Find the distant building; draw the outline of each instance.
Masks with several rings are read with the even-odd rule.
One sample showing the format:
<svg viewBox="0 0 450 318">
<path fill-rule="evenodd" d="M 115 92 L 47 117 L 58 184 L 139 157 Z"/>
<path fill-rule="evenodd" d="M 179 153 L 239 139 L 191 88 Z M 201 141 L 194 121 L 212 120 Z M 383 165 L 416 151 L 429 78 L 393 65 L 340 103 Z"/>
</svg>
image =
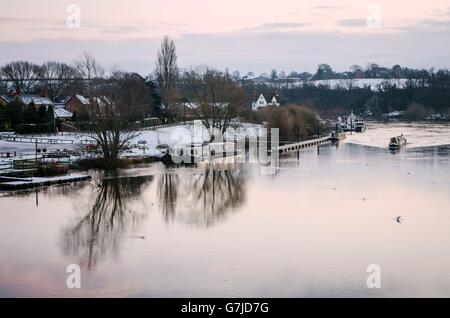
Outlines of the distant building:
<svg viewBox="0 0 450 318">
<path fill-rule="evenodd" d="M 392 118 L 398 118 L 403 116 L 405 112 L 403 111 L 393 111 L 391 112 L 382 114 L 383 117 Z"/>
<path fill-rule="evenodd" d="M 259 98 L 255 101 L 252 104 L 252 110 L 255 111 L 259 108 L 263 107 L 274 106 L 280 106 L 280 102 L 279 104 L 278 102 L 275 95 L 274 95 L 269 104 L 263 94 L 260 94 Z"/>
<path fill-rule="evenodd" d="M 65 109 L 72 113 L 76 113 L 80 114 L 81 113 L 85 113 L 89 112 L 91 104 L 91 102 L 89 98 L 81 95 L 73 95 L 65 102 L 65 106 L 64 109 Z"/>
<path fill-rule="evenodd" d="M 184 101 L 186 102 L 181 102 L 173 105 L 171 111 L 175 114 L 181 118 L 189 119 L 199 117 L 203 117 L 203 112 L 206 108 L 204 104 L 194 101 L 192 102 L 188 102 Z M 225 108 L 229 106 L 229 102 L 217 102 L 213 104 L 210 103 L 209 107 L 215 107 L 216 109 Z"/>
</svg>

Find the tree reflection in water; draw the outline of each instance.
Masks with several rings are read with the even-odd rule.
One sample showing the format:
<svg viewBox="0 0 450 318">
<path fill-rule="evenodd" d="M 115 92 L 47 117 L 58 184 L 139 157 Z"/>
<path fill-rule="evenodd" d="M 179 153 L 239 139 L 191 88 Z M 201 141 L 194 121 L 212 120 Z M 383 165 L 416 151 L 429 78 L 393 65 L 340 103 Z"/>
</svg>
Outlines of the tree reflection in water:
<svg viewBox="0 0 450 318">
<path fill-rule="evenodd" d="M 235 211 L 245 200 L 245 186 L 243 173 L 239 170 L 215 170 L 211 163 L 200 173 L 194 174 L 188 178 L 184 178 L 173 174 L 164 174 L 159 178 L 158 187 L 158 193 L 161 211 L 166 222 L 177 221 L 187 224 L 204 227 L 210 226 L 220 220 L 222 220 L 231 212 Z"/>
<path fill-rule="evenodd" d="M 142 190 L 152 181 L 153 177 L 145 176 L 133 177 L 104 179 L 93 192 L 93 196 L 91 206 L 88 214 L 77 220 L 71 225 L 63 229 L 61 242 L 63 254 L 69 257 L 79 259 L 78 264 L 81 266 L 85 266 L 89 269 L 94 268 L 100 257 L 111 251 L 115 254 L 118 252 L 120 244 L 124 234 L 134 231 L 137 227 L 147 215 L 145 204 L 140 198 Z M 144 206 L 136 205 L 141 202 Z"/>
<path fill-rule="evenodd" d="M 159 179 L 158 192 L 159 199 L 161 203 L 161 211 L 164 218 L 166 222 L 173 220 L 175 216 L 176 205 L 178 192 L 179 182 L 179 176 L 175 174 L 164 173 Z"/>
</svg>

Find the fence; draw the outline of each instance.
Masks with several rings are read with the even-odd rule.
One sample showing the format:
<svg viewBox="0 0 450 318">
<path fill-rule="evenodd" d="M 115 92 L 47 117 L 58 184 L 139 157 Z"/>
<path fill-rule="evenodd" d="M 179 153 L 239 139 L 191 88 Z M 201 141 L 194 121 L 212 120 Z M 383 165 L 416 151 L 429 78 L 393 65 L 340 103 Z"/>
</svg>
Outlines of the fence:
<svg viewBox="0 0 450 318">
<path fill-rule="evenodd" d="M 95 143 L 96 142 L 85 135 L 86 139 L 76 139 L 78 140 L 70 139 L 63 139 L 49 138 L 37 137 L 33 137 L 14 135 L 0 135 L 0 139 L 5 141 L 14 142 L 28 143 L 47 144 L 82 144 L 86 145 Z"/>
<path fill-rule="evenodd" d="M 71 161 L 70 153 L 60 152 L 51 152 L 32 159 L 14 159 L 8 162 L 0 162 L 0 175 L 21 172 L 33 172 L 37 170 L 40 165 L 52 164 L 65 165 L 70 165 Z"/>
</svg>

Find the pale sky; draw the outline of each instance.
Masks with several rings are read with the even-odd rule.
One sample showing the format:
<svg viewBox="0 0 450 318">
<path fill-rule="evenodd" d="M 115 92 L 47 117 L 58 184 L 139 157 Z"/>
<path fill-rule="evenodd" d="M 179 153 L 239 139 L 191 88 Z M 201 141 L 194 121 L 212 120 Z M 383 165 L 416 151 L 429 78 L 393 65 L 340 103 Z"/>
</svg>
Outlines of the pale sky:
<svg viewBox="0 0 450 318">
<path fill-rule="evenodd" d="M 51 59 L 69 62 L 84 50 L 91 52 L 108 68 L 114 65 L 143 74 L 150 72 L 153 67 L 159 40 L 166 34 L 172 36 L 177 43 L 180 66 L 185 67 L 202 64 L 223 69 L 260 72 L 269 72 L 272 68 L 288 71 L 314 71 L 318 63 L 327 63 L 338 70 L 346 70 L 350 65 L 374 62 L 388 66 L 399 64 L 412 67 L 436 68 L 448 68 L 450 53 L 450 0 L 409 1 L 405 0 L 342 0 L 338 1 L 330 0 L 303 1 L 297 0 L 224 0 L 61 0 L 0 0 L 0 64 L 17 59 L 25 59 L 37 62 Z M 68 28 L 66 21 L 70 14 L 67 10 L 69 4 L 76 4 L 80 9 L 80 28 Z"/>
</svg>

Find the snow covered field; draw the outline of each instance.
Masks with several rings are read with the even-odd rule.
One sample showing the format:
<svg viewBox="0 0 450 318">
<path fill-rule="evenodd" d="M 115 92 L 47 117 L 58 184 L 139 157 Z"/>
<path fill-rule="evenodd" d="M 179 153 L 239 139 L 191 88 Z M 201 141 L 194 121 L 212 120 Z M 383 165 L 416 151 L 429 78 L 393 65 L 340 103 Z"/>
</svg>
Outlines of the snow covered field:
<svg viewBox="0 0 450 318">
<path fill-rule="evenodd" d="M 165 144 L 171 147 L 177 144 L 201 143 L 209 140 L 209 134 L 200 121 L 195 121 L 184 124 L 159 128 L 155 130 L 147 130 L 139 131 L 129 144 L 130 148 L 121 156 L 126 157 L 145 156 L 158 157 L 162 155 L 161 151 L 157 150 L 156 147 L 161 144 Z M 95 144 L 94 139 L 88 134 L 57 134 L 37 136 L 38 135 L 17 136 L 15 141 L 9 141 L 0 139 L 0 153 L 13 152 L 22 154 L 26 157 L 35 153 L 35 141 L 38 140 L 38 148 L 44 148 L 48 151 L 65 150 L 79 150 L 84 149 L 85 145 L 90 143 Z M 238 136 L 242 136 L 244 132 L 257 134 L 261 134 L 261 126 L 252 124 L 242 123 L 236 131 Z M 12 159 L 0 158 L 0 161 L 9 161 Z"/>
<path fill-rule="evenodd" d="M 349 88 L 350 86 L 355 87 L 361 88 L 370 86 L 371 90 L 376 91 L 378 90 L 379 86 L 386 82 L 397 85 L 397 87 L 402 88 L 406 86 L 407 79 L 334 79 L 332 80 L 322 80 L 312 81 L 309 83 L 316 86 L 323 85 L 328 86 L 332 89 L 335 89 L 339 87 Z"/>
<path fill-rule="evenodd" d="M 356 87 L 361 88 L 366 87 L 370 87 L 370 90 L 377 91 L 382 83 L 386 82 L 397 85 L 397 87 L 402 88 L 406 86 L 407 79 L 394 79 L 374 78 L 369 79 L 336 79 L 320 80 L 308 81 L 307 84 L 318 86 L 320 85 L 327 86 L 331 89 L 335 89 L 339 87 L 347 88 L 352 87 Z M 274 86 L 290 87 L 288 86 L 300 87 L 304 85 L 304 81 L 295 81 L 297 82 L 283 83 L 279 83 L 265 82 L 263 83 L 269 86 Z"/>
</svg>

